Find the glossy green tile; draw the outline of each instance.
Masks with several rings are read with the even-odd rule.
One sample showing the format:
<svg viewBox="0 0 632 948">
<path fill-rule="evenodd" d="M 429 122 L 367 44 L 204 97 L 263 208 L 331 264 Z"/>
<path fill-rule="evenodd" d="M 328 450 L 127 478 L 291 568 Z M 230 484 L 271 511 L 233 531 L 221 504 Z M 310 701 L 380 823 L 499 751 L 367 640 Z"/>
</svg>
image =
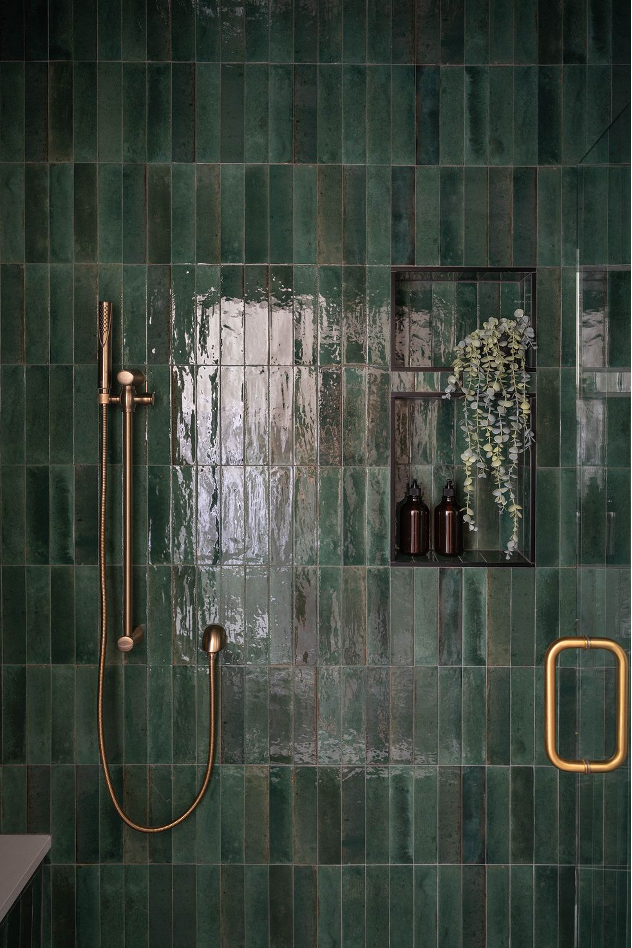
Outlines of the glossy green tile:
<svg viewBox="0 0 632 948">
<path fill-rule="evenodd" d="M 293 256 L 293 179 L 292 170 L 289 166 L 274 165 L 270 167 L 270 201 L 269 210 L 270 262 L 275 263 L 291 263 Z"/>
<path fill-rule="evenodd" d="M 493 864 L 501 864 L 509 861 L 509 843 L 508 832 L 510 823 L 509 806 L 509 769 L 502 767 L 489 767 L 487 771 L 487 812 L 486 816 L 487 826 L 487 849 L 486 862 Z"/>
<path fill-rule="evenodd" d="M 525 767 L 517 767 L 511 769 L 511 791 L 512 807 L 511 811 L 512 829 L 512 862 L 519 863 L 530 863 L 533 859 L 533 769 Z"/>
<path fill-rule="evenodd" d="M 343 73 L 342 90 L 343 112 L 343 131 L 342 160 L 346 163 L 364 163 L 366 152 L 366 96 L 367 92 L 366 71 L 365 66 L 344 66 Z"/>
<path fill-rule="evenodd" d="M 26 467 L 26 510 L 25 523 L 26 557 L 27 563 L 42 564 L 49 560 L 50 537 L 49 516 L 49 470 L 42 465 Z"/>
<path fill-rule="evenodd" d="M 317 151 L 317 135 L 316 124 L 317 102 L 317 65 L 300 65 L 296 64 L 294 72 L 294 160 L 299 163 L 316 161 Z"/>
<path fill-rule="evenodd" d="M 342 258 L 342 169 L 338 166 L 327 167 L 319 166 L 318 174 L 318 262 L 322 264 L 329 264 L 340 263 Z"/>
<path fill-rule="evenodd" d="M 318 861 L 320 865 L 339 865 L 341 858 L 341 819 L 340 772 L 332 767 L 323 766 L 318 768 Z"/>
<path fill-rule="evenodd" d="M 171 9 L 161 0 L 151 0 L 147 5 L 147 59 L 152 60 L 171 60 L 171 38 L 170 34 L 171 18 Z"/>
<path fill-rule="evenodd" d="M 490 31 L 487 25 L 487 19 L 489 15 L 489 3 L 479 0 L 468 0 L 465 4 L 465 38 L 464 59 L 466 63 L 485 63 L 489 61 Z"/>
<path fill-rule="evenodd" d="M 345 62 L 364 62 L 366 57 L 366 12 L 364 5 L 354 0 L 346 0 L 343 4 L 343 53 L 342 57 Z"/>
<path fill-rule="evenodd" d="M 416 168 L 415 249 L 416 256 L 415 263 L 419 265 L 431 265 L 439 262 L 439 228 L 440 208 L 439 185 L 439 169 L 435 167 Z"/>
<path fill-rule="evenodd" d="M 343 376 L 343 463 L 350 465 L 359 465 L 366 454 L 366 394 L 365 373 L 363 369 L 349 368 L 344 368 Z"/>
<path fill-rule="evenodd" d="M 391 158 L 393 164 L 414 164 L 416 144 L 413 132 L 415 125 L 415 71 L 412 66 L 392 66 L 390 90 L 393 101 L 397 103 L 397 121 L 391 126 Z M 388 96 L 388 85 L 384 91 Z M 388 154 L 383 157 L 388 161 Z"/>
<path fill-rule="evenodd" d="M 97 70 L 98 106 L 99 111 L 98 120 L 98 161 L 120 161 L 122 154 L 122 112 L 123 106 L 122 73 L 121 63 L 99 63 Z"/>
<path fill-rule="evenodd" d="M 302 767 L 295 770 L 293 789 L 293 851 L 295 864 L 314 865 L 317 860 L 317 829 L 316 806 L 317 782 L 317 769 L 313 767 Z"/>
<path fill-rule="evenodd" d="M 485 859 L 485 770 L 478 767 L 468 767 L 463 769 L 462 780 L 462 858 L 464 863 L 483 863 Z"/>
<path fill-rule="evenodd" d="M 25 65 L 21 62 L 3 62 L 0 74 L 0 113 L 2 117 L 2 134 L 0 138 L 0 154 L 3 161 L 20 161 L 24 159 L 25 143 L 24 111 L 25 105 Z"/>
<path fill-rule="evenodd" d="M 351 948 L 364 942 L 365 934 L 365 874 L 364 867 L 344 867 L 342 871 L 342 944 L 347 948 Z"/>
<path fill-rule="evenodd" d="M 514 75 L 514 159 L 516 163 L 525 164 L 538 164 L 538 70 L 534 65 L 516 67 Z"/>
<path fill-rule="evenodd" d="M 586 9 L 578 4 L 571 4 L 564 12 L 564 62 L 573 63 L 586 63 Z"/>
<path fill-rule="evenodd" d="M 0 234 L 0 250 L 3 260 L 10 262 L 24 260 L 25 250 L 25 170 L 23 166 L 16 164 L 3 164 L 0 168 L 0 185 L 6 195 L 6 214 Z"/>
<path fill-rule="evenodd" d="M 514 265 L 521 266 L 531 266 L 535 264 L 536 256 L 536 229 L 535 224 L 537 212 L 537 174 L 534 168 L 515 168 L 513 183 L 513 257 Z"/>
<path fill-rule="evenodd" d="M 148 229 L 147 240 L 147 263 L 164 264 L 171 262 L 171 170 L 168 165 L 156 165 L 148 166 L 147 173 L 147 214 L 151 225 Z"/>
<path fill-rule="evenodd" d="M 293 258 L 295 263 L 302 264 L 312 264 L 317 262 L 317 166 L 295 167 L 293 185 L 294 196 L 293 209 Z"/>
<path fill-rule="evenodd" d="M 385 468 L 373 468 L 369 470 L 367 481 L 367 563 L 376 566 L 386 566 L 390 558 L 389 546 L 389 516 L 387 500 L 389 489 L 389 471 Z"/>
<path fill-rule="evenodd" d="M 390 120 L 391 112 L 391 77 L 390 70 L 387 66 L 370 65 L 366 66 L 366 159 L 368 164 L 390 164 L 391 150 Z"/>
<path fill-rule="evenodd" d="M 73 73 L 72 64 L 68 62 L 55 62 L 49 64 L 49 143 L 48 154 L 49 160 L 58 161 L 68 161 L 72 159 L 73 147 Z"/>
<path fill-rule="evenodd" d="M 425 764 L 437 764 L 438 735 L 438 678 L 436 669 L 419 667 L 415 671 L 415 709 L 415 762 Z"/>
<path fill-rule="evenodd" d="M 26 62 L 24 68 L 25 89 L 24 94 L 24 156 L 26 161 L 46 161 L 48 156 L 48 64 L 44 62 Z"/>
<path fill-rule="evenodd" d="M 162 162 L 171 160 L 171 142 L 172 138 L 171 117 L 171 68 L 170 64 L 154 63 L 147 63 L 147 161 L 152 162 Z"/>
<path fill-rule="evenodd" d="M 439 105 L 439 162 L 443 164 L 463 164 L 464 146 L 464 72 L 463 67 L 450 67 L 441 69 Z"/>
<path fill-rule="evenodd" d="M 391 54 L 393 63 L 404 63 L 415 62 L 415 3 L 404 3 L 397 9 L 392 11 L 392 23 L 387 22 L 391 19 L 391 12 L 381 11 L 385 14 L 386 26 L 386 35 L 383 40 L 385 56 L 386 54 L 388 40 L 391 39 Z M 378 14 L 379 4 L 375 4 L 374 16 Z"/>
<path fill-rule="evenodd" d="M 444 569 L 439 571 L 439 664 L 460 665 L 462 654 L 462 575 L 455 570 Z"/>
<path fill-rule="evenodd" d="M 219 157 L 220 100 L 220 67 L 216 64 L 199 63 L 196 68 L 195 81 L 195 129 L 196 133 L 195 152 L 196 161 L 200 162 L 217 161 Z M 247 80 L 250 74 L 246 72 Z"/>
<path fill-rule="evenodd" d="M 182 2 L 174 5 L 172 12 L 171 35 L 173 60 L 188 61 L 195 59 L 195 41 L 196 21 L 194 5 Z"/>
<path fill-rule="evenodd" d="M 49 321 L 50 300 L 48 267 L 43 264 L 31 264 L 25 267 L 25 305 L 30 317 L 25 326 L 25 357 L 27 363 L 45 364 L 50 361 L 50 330 Z"/>
<path fill-rule="evenodd" d="M 439 866 L 438 871 L 438 943 L 441 948 L 447 948 L 448 945 L 455 946 L 461 945 L 463 934 L 462 927 L 463 923 L 461 907 L 462 895 L 461 868 L 457 866 Z"/>
<path fill-rule="evenodd" d="M 540 2 L 538 8 L 539 27 L 538 38 L 538 61 L 545 63 L 561 61 L 562 43 L 562 16 L 563 12 L 561 3 L 556 4 L 549 8 L 544 7 Z"/>
<path fill-rule="evenodd" d="M 503 668 L 494 668 L 489 670 L 488 676 L 487 699 L 488 732 L 487 759 L 489 764 L 508 764 L 510 757 L 510 729 L 505 710 L 509 703 L 510 687 L 510 680 L 509 669 Z"/>
<path fill-rule="evenodd" d="M 247 866 L 245 870 L 245 908 L 246 916 L 245 927 L 248 943 L 254 945 L 262 945 L 267 944 L 267 937 L 269 921 L 268 916 L 268 873 L 263 867 L 253 866 Z"/>
<path fill-rule="evenodd" d="M 195 109 L 196 105 L 195 88 L 195 71 L 192 63 L 174 63 L 172 67 L 172 94 L 171 98 L 172 116 L 172 160 L 178 162 L 189 162 L 194 160 L 195 154 Z"/>
<path fill-rule="evenodd" d="M 461 758 L 462 726 L 461 716 L 462 704 L 461 669 L 451 668 L 439 668 L 439 677 L 438 705 L 439 711 L 439 729 L 438 762 L 447 764 L 458 763 Z"/>
<path fill-rule="evenodd" d="M 414 244 L 414 202 L 415 180 L 414 169 L 410 167 L 393 167 L 392 172 L 391 249 L 391 262 L 395 265 L 410 264 L 414 262 L 415 251 Z"/>
<path fill-rule="evenodd" d="M 364 664 L 366 651 L 366 578 L 364 570 L 355 568 L 343 570 L 342 585 L 342 657 L 344 665 L 353 665 Z"/>
<path fill-rule="evenodd" d="M 26 729 L 27 689 L 26 670 L 24 666 L 18 665 L 8 665 L 3 668 L 3 698 L 2 702 L 3 712 L 3 762 L 7 764 L 16 763 L 26 763 L 27 736 Z"/>
<path fill-rule="evenodd" d="M 345 565 L 361 565 L 365 562 L 366 548 L 366 524 L 365 515 L 366 493 L 366 482 L 364 469 L 359 468 L 346 468 L 344 474 L 342 487 L 343 495 L 343 561 Z"/>
<path fill-rule="evenodd" d="M 465 69 L 464 81 L 465 89 L 464 131 L 464 150 L 465 158 L 468 164 L 486 164 L 488 160 L 489 93 L 489 69 L 484 66 L 470 66 Z"/>
<path fill-rule="evenodd" d="M 412 669 L 392 667 L 390 675 L 391 707 L 390 738 L 390 758 L 393 763 L 410 763 L 413 759 L 413 698 L 414 690 Z"/>
<path fill-rule="evenodd" d="M 440 177 L 440 255 L 441 265 L 456 265 L 462 261 L 463 253 L 463 174 L 460 168 L 441 168 Z"/>
<path fill-rule="evenodd" d="M 221 55 L 223 61 L 241 61 L 244 57 L 244 41 L 245 17 L 243 8 L 235 9 L 230 4 L 221 6 L 222 18 Z"/>
<path fill-rule="evenodd" d="M 196 257 L 197 263 L 217 263 L 220 259 L 220 217 L 221 211 L 220 196 L 221 190 L 220 165 L 197 165 L 196 170 Z"/>
<path fill-rule="evenodd" d="M 89 262 L 97 259 L 97 224 L 96 220 L 97 188 L 96 164 L 76 164 L 74 170 L 74 253 L 76 262 Z"/>
<path fill-rule="evenodd" d="M 344 198 L 343 217 L 343 261 L 347 264 L 363 264 L 366 260 L 366 242 L 367 220 L 366 197 L 366 173 L 364 168 L 354 167 L 345 167 L 343 177 L 343 194 Z"/>
<path fill-rule="evenodd" d="M 551 468 L 538 470 L 536 485 L 536 518 L 538 526 L 538 560 L 541 566 L 553 566 L 557 564 L 559 557 L 559 520 L 554 511 L 557 507 L 560 488 L 558 469 Z"/>
<path fill-rule="evenodd" d="M 364 770 L 360 768 L 344 768 L 342 775 L 342 784 L 341 788 L 342 802 L 341 806 L 342 820 L 342 854 L 341 859 L 343 864 L 360 864 L 364 862 L 365 856 L 365 785 Z"/>
<path fill-rule="evenodd" d="M 323 667 L 319 670 L 318 683 L 318 758 L 320 763 L 332 763 L 340 761 L 341 717 L 340 669 L 333 667 Z"/>
<path fill-rule="evenodd" d="M 282 162 L 291 160 L 293 155 L 291 106 L 292 100 L 292 75 L 290 67 L 284 65 L 270 66 L 269 79 L 269 110 L 268 125 L 269 131 L 268 152 L 270 161 Z"/>
<path fill-rule="evenodd" d="M 20 467 L 7 465 L 3 467 L 1 474 L 2 482 L 2 508 L 4 528 L 2 538 L 2 558 L 4 564 L 24 563 L 26 538 L 26 517 L 25 508 L 26 488 L 25 469 Z"/>
<path fill-rule="evenodd" d="M 244 229 L 244 165 L 222 165 L 221 170 L 221 218 L 222 222 L 221 233 L 221 256 L 222 262 L 232 263 L 240 261 L 243 257 Z"/>
<path fill-rule="evenodd" d="M 270 785 L 269 789 L 270 809 L 270 863 L 286 863 L 292 862 L 292 796 L 291 769 L 286 767 L 276 766 L 270 768 Z"/>
<path fill-rule="evenodd" d="M 294 632 L 296 655 L 296 662 L 300 664 L 314 664 L 316 660 L 317 638 L 317 573 L 314 567 L 295 570 L 294 585 Z"/>
<path fill-rule="evenodd" d="M 337 62 L 341 60 L 342 27 L 342 0 L 333 0 L 320 8 L 318 12 L 318 26 L 316 30 L 316 17 L 314 12 L 307 10 L 307 4 L 296 10 L 296 16 L 302 21 L 300 25 L 300 37 L 295 38 L 295 57 L 297 61 L 317 59 L 321 62 Z M 305 25 L 313 30 L 314 36 L 313 40 L 308 40 L 305 34 Z M 316 48 L 316 35 L 318 47 Z"/>
<path fill-rule="evenodd" d="M 562 76 L 561 69 L 556 66 L 541 66 L 538 71 L 538 163 L 545 165 L 558 163 L 561 158 L 561 90 Z"/>
<path fill-rule="evenodd" d="M 132 60 L 145 59 L 147 54 L 146 45 L 146 17 L 145 4 L 141 4 L 138 0 L 134 0 L 123 10 L 122 23 L 122 58 Z"/>
<path fill-rule="evenodd" d="M 352 261 L 348 261 L 347 255 L 349 239 L 345 228 L 345 260 L 349 262 L 363 262 L 366 248 L 366 262 L 371 263 L 386 263 L 390 258 L 390 230 L 384 227 L 384 219 L 385 203 L 387 211 L 390 203 L 391 182 L 387 167 L 368 167 L 366 177 L 366 208 L 364 205 L 365 199 L 362 193 L 359 198 L 359 207 L 353 211 L 353 221 L 366 219 L 366 237 L 357 237 L 352 241 L 353 255 L 359 259 Z M 353 182 L 356 186 L 364 180 L 363 175 L 357 175 Z M 345 191 L 345 202 L 349 199 Z"/>
<path fill-rule="evenodd" d="M 333 370 L 321 370 L 320 375 L 319 413 L 320 448 L 319 457 L 321 465 L 340 463 L 342 440 L 341 411 L 341 376 L 339 371 Z M 323 511 L 327 522 L 334 522 L 332 519 L 334 511 L 327 505 Z M 337 494 L 332 496 L 331 504 L 337 504 Z"/>
<path fill-rule="evenodd" d="M 25 369 L 18 365 L 5 365 L 2 369 L 2 407 L 0 412 L 2 457 L 5 464 L 24 464 L 26 444 L 25 437 L 26 397 L 26 383 Z"/>
<path fill-rule="evenodd" d="M 2 602 L 5 619 L 5 635 L 4 650 L 5 662 L 12 664 L 25 663 L 27 654 L 26 649 L 26 619 L 27 599 L 26 578 L 24 566 L 3 566 L 3 593 Z"/>
<path fill-rule="evenodd" d="M 514 71 L 512 67 L 500 66 L 489 70 L 489 155 L 490 163 L 494 165 L 509 165 L 513 163 L 513 147 L 514 91 L 513 87 Z"/>
<path fill-rule="evenodd" d="M 24 258 L 26 262 L 37 263 L 48 261 L 49 200 L 48 171 L 44 165 L 36 164 L 25 165 L 24 184 L 25 199 L 24 212 L 25 219 L 24 230 Z M 5 243 L 3 239 L 3 252 L 5 247 Z"/>
<path fill-rule="evenodd" d="M 512 176 L 510 168 L 489 168 L 489 237 L 488 241 L 490 265 L 499 266 L 509 265 L 512 259 Z"/>
</svg>

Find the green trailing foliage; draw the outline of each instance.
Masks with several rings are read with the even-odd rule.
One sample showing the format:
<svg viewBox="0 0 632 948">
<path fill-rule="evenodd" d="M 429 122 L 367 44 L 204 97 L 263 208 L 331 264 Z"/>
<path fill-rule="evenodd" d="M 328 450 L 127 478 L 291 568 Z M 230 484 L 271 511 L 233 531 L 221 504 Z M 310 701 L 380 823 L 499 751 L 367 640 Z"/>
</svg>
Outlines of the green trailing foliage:
<svg viewBox="0 0 632 948">
<path fill-rule="evenodd" d="M 463 419 L 461 423 L 467 446 L 461 457 L 465 466 L 464 492 L 465 496 L 464 519 L 471 531 L 477 530 L 474 508 L 475 480 L 491 477 L 494 485 L 492 492 L 500 514 L 510 514 L 512 522 L 512 533 L 505 550 L 507 560 L 518 548 L 518 534 L 522 511 L 516 496 L 519 460 L 535 440 L 531 428 L 530 402 L 527 394 L 530 380 L 526 367 L 526 354 L 529 349 L 536 349 L 534 331 L 522 309 L 516 309 L 513 319 L 492 317 L 458 344 L 444 397 L 449 399 L 455 394 L 463 394 Z"/>
</svg>

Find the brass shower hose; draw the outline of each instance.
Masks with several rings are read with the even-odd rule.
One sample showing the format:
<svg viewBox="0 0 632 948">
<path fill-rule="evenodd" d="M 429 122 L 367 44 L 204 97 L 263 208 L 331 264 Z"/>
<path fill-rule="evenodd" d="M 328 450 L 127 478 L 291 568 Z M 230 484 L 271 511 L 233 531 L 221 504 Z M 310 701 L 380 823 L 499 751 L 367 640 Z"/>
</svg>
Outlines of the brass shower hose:
<svg viewBox="0 0 632 948">
<path fill-rule="evenodd" d="M 108 792 L 114 807 L 125 824 L 136 831 L 149 834 L 162 832 L 173 828 L 187 819 L 199 804 L 208 786 L 212 774 L 215 748 L 215 675 L 216 653 L 209 653 L 210 728 L 207 764 L 203 783 L 195 799 L 188 809 L 177 818 L 166 824 L 153 827 L 136 823 L 126 815 L 117 799 L 111 777 L 105 749 L 103 721 L 103 699 L 107 636 L 106 536 L 107 482 L 107 449 L 108 427 L 107 405 L 101 405 L 100 506 L 99 529 L 100 622 L 100 645 L 98 671 L 98 731 L 99 753 Z"/>
</svg>

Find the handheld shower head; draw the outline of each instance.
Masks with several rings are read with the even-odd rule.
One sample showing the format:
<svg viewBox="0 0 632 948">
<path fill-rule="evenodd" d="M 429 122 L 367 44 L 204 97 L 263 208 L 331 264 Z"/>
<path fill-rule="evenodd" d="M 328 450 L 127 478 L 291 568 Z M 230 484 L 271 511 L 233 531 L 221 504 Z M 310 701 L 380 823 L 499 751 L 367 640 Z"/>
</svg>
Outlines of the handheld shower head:
<svg viewBox="0 0 632 948">
<path fill-rule="evenodd" d="M 111 384 L 112 358 L 111 334 L 112 328 L 112 302 L 100 301 L 98 307 L 98 378 L 99 396 L 109 396 Z"/>
</svg>

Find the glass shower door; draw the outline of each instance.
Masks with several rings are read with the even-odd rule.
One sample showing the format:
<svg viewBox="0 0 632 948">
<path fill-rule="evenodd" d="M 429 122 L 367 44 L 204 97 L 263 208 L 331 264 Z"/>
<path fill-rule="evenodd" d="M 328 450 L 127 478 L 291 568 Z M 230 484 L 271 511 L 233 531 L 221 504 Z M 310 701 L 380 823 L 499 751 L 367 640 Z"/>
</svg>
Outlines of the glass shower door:
<svg viewBox="0 0 632 948">
<path fill-rule="evenodd" d="M 577 635 L 612 639 L 630 653 L 630 204 L 630 110 L 629 105 L 603 134 L 578 165 L 578 223 L 576 295 L 577 530 Z M 561 785 L 575 782 L 574 793 L 576 833 L 575 876 L 575 945 L 623 948 L 630 942 L 630 755 L 620 767 L 610 773 L 560 774 Z M 574 702 L 575 733 L 566 737 L 578 757 L 594 760 L 607 758 L 614 752 L 616 736 L 616 671 L 614 655 L 602 649 L 567 651 L 570 681 L 574 678 Z"/>
</svg>

